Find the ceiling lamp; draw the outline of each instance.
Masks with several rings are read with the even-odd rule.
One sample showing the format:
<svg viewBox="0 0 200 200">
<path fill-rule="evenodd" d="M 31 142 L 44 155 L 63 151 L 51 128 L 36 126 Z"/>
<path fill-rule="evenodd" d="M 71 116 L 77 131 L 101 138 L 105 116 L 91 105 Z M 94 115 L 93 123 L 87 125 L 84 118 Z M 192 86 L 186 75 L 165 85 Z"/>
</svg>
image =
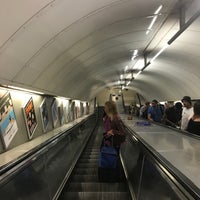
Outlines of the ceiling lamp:
<svg viewBox="0 0 200 200">
<path fill-rule="evenodd" d="M 134 50 L 133 54 L 131 58 L 132 62 L 138 55 L 138 50 Z"/>
<path fill-rule="evenodd" d="M 146 35 L 148 35 L 150 31 L 151 31 L 154 24 L 158 16 L 161 9 L 162 9 L 162 5 L 160 5 L 156 11 L 155 10 L 153 17 L 152 15 L 153 18 L 148 28 L 147 27 Z"/>
<path fill-rule="evenodd" d="M 8 85 L 9 86 L 3 86 L 9 89 L 18 90 L 19 91 L 31 93 L 44 95 L 44 93 L 42 92 L 37 91 L 24 88 L 12 86 Z"/>
</svg>

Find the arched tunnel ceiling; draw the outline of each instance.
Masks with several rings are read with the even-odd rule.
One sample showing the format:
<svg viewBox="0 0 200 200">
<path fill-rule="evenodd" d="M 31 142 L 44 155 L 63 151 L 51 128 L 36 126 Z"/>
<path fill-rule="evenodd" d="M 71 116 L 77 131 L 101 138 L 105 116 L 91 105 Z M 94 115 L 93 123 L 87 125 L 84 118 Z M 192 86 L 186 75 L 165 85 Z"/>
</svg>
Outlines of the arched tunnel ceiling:
<svg viewBox="0 0 200 200">
<path fill-rule="evenodd" d="M 98 92 L 108 87 L 116 87 L 121 74 L 123 73 L 126 65 L 131 71 L 138 59 L 147 54 L 147 61 L 161 49 L 165 43 L 169 41 L 172 37 L 179 29 L 179 10 L 181 6 L 185 5 L 185 21 L 191 18 L 194 14 L 200 10 L 200 2 L 191 0 L 183 1 L 181 5 L 179 0 L 103 0 L 100 1 L 94 0 L 75 1 L 69 0 L 42 0 L 38 1 L 26 0 L 15 1 L 7 0 L 1 0 L 0 5 L 0 24 L 1 28 L 0 39 L 0 84 L 18 86 L 43 92 L 50 94 L 83 100 L 89 100 L 97 95 Z M 155 97 L 159 100 L 174 99 L 179 99 L 185 94 L 189 95 L 193 98 L 199 98 L 199 70 L 200 54 L 198 50 L 200 43 L 199 37 L 200 25 L 200 21 L 198 17 L 164 52 L 127 86 L 128 88 L 136 91 L 148 99 Z M 162 8 L 153 26 L 148 35 L 146 32 L 153 18 L 155 10 L 162 4 Z M 138 51 L 138 55 L 135 60 L 131 61 L 132 54 L 136 48 Z"/>
</svg>

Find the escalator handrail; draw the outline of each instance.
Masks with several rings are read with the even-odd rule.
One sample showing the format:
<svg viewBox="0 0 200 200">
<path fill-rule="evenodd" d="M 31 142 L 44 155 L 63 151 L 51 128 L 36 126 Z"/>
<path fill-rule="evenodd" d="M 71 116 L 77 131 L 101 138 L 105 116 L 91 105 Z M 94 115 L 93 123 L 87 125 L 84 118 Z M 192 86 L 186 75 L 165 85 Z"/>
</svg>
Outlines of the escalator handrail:
<svg viewBox="0 0 200 200">
<path fill-rule="evenodd" d="M 91 132 L 88 136 L 86 141 L 82 146 L 80 150 L 74 158 L 72 163 L 71 164 L 70 168 L 67 172 L 63 180 L 53 198 L 53 200 L 57 200 L 59 197 L 64 187 L 75 167 L 79 159 L 86 147 L 88 142 L 89 142 L 89 140 L 91 136 L 94 132 L 97 126 L 98 121 L 97 119 L 95 123 L 94 127 Z M 99 116 L 97 116 L 96 120 L 97 118 L 98 119 Z M 99 114 L 97 111 L 98 115 L 99 115 Z"/>
<path fill-rule="evenodd" d="M 67 135 L 69 135 L 72 133 L 73 129 L 77 128 L 79 126 L 84 123 L 95 115 L 96 114 L 93 114 L 89 116 L 66 130 L 61 131 L 61 132 L 54 136 L 49 139 L 43 143 L 35 147 L 26 153 L 25 153 L 16 159 L 0 167 L 0 183 L 4 177 L 13 172 L 13 168 L 14 169 L 15 169 L 14 171 L 16 171 L 17 166 L 23 167 L 27 165 L 28 164 L 32 163 L 32 160 L 39 156 L 40 156 L 46 152 L 47 150 L 53 146 L 55 146 L 61 139 Z"/>
</svg>

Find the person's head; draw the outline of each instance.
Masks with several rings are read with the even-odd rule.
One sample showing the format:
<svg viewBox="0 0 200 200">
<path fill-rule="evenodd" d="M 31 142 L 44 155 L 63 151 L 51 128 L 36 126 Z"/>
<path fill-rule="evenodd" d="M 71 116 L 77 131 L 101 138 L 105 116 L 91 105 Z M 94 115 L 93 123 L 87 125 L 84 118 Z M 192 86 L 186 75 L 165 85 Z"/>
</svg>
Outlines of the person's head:
<svg viewBox="0 0 200 200">
<path fill-rule="evenodd" d="M 148 107 L 150 104 L 150 102 L 148 100 L 146 103 L 145 101 L 145 105 Z"/>
<path fill-rule="evenodd" d="M 109 115 L 117 115 L 118 113 L 117 108 L 115 102 L 111 101 L 107 101 L 106 103 L 105 101 L 105 108 L 104 106 L 105 112 Z"/>
<path fill-rule="evenodd" d="M 194 111 L 194 115 L 200 115 L 200 101 L 196 101 L 194 104 L 193 109 Z"/>
<path fill-rule="evenodd" d="M 182 101 L 184 107 L 189 108 L 192 106 L 191 98 L 188 96 L 184 96 L 181 101 Z"/>
<path fill-rule="evenodd" d="M 181 110 L 182 108 L 182 103 L 180 102 L 176 102 L 178 103 L 174 103 L 176 104 L 174 105 L 176 110 Z"/>
<path fill-rule="evenodd" d="M 151 105 L 154 107 L 156 107 L 158 103 L 158 102 L 155 98 L 153 101 L 152 99 Z"/>
</svg>

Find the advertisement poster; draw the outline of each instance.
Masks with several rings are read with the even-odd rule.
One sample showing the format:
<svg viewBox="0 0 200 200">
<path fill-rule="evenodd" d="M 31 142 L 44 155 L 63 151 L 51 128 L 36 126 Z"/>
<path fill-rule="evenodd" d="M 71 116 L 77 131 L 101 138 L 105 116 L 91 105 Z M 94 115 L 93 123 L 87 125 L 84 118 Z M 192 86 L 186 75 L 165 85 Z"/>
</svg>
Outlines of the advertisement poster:
<svg viewBox="0 0 200 200">
<path fill-rule="evenodd" d="M 55 127 L 58 120 L 58 110 L 56 102 L 56 99 L 54 99 L 51 107 L 52 113 L 53 127 Z"/>
<path fill-rule="evenodd" d="M 70 117 L 72 121 L 75 120 L 75 102 L 71 102 L 70 109 Z"/>
<path fill-rule="evenodd" d="M 84 114 L 84 106 L 82 102 L 80 104 L 80 116 L 83 116 Z"/>
<path fill-rule="evenodd" d="M 69 122 L 70 121 L 69 112 L 69 101 L 66 102 L 65 110 L 66 118 L 66 122 Z"/>
<path fill-rule="evenodd" d="M 64 123 L 64 118 L 65 120 L 64 116 L 63 105 L 62 103 L 59 108 L 59 113 L 60 125 L 63 125 Z"/>
<path fill-rule="evenodd" d="M 25 121 L 26 125 L 29 138 L 30 139 L 31 139 L 38 124 L 36 118 L 36 117 L 33 101 L 32 96 L 27 103 L 23 108 L 24 118 L 25 116 Z"/>
<path fill-rule="evenodd" d="M 40 107 L 40 111 L 42 122 L 44 132 L 46 132 L 49 122 L 49 118 L 48 113 L 47 104 L 46 97 L 41 104 Z"/>
<path fill-rule="evenodd" d="M 12 101 L 10 94 L 7 90 L 0 90 L 0 123 L 1 137 L 4 144 L 5 149 L 7 149 L 7 148 L 16 134 L 18 129 L 17 123 Z"/>
</svg>

